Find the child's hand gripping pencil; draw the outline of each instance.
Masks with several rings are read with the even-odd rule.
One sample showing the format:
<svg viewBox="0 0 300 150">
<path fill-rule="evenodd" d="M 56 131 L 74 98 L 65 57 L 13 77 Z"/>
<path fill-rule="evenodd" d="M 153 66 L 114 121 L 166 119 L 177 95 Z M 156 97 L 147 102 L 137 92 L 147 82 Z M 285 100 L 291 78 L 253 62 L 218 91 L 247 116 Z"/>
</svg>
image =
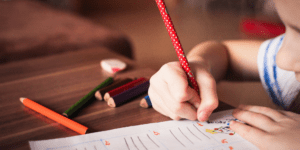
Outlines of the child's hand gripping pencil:
<svg viewBox="0 0 300 150">
<path fill-rule="evenodd" d="M 166 116 L 170 117 L 171 119 L 178 120 L 183 118 L 191 120 L 196 120 L 203 121 L 207 120 L 210 115 L 214 109 L 218 106 L 218 101 L 216 93 L 215 85 L 215 81 L 209 70 L 210 65 L 205 62 L 199 61 L 191 57 L 193 67 L 198 76 L 202 77 L 196 79 L 203 84 L 200 85 L 203 87 L 200 94 L 198 85 L 189 66 L 187 59 L 184 54 L 179 40 L 172 23 L 169 15 L 167 12 L 165 4 L 162 0 L 156 0 L 157 5 L 159 9 L 172 42 L 177 54 L 179 61 L 167 63 L 160 68 L 150 79 L 150 86 L 148 92 L 149 96 L 151 100 L 152 106 L 155 110 Z"/>
</svg>

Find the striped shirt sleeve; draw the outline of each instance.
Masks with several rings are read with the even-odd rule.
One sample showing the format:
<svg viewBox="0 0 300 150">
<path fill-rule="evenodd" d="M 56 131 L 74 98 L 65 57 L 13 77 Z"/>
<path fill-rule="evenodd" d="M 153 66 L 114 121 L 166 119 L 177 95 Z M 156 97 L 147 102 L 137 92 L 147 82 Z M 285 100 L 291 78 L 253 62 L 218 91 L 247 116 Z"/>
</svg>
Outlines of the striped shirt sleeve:
<svg viewBox="0 0 300 150">
<path fill-rule="evenodd" d="M 260 78 L 264 88 L 274 103 L 280 106 L 286 110 L 288 110 L 290 106 L 294 100 L 297 96 L 299 92 L 300 87 L 300 83 L 296 80 L 294 72 L 284 70 L 278 67 L 276 63 L 276 56 L 281 47 L 285 34 L 282 35 L 277 37 L 276 38 L 265 41 L 261 46 L 259 50 L 257 62 L 259 71 Z"/>
</svg>

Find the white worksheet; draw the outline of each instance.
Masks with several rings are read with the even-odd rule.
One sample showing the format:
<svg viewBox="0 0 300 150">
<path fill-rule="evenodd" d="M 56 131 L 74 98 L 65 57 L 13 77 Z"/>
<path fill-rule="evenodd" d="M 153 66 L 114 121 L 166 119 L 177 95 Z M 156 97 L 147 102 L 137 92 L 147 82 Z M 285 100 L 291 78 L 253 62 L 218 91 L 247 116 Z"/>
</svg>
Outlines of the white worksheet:
<svg viewBox="0 0 300 150">
<path fill-rule="evenodd" d="M 228 110 L 212 114 L 208 122 L 202 122 L 185 120 L 175 121 L 168 121 L 134 126 L 87 134 L 64 138 L 36 141 L 30 141 L 29 143 L 32 150 L 194 150 L 254 150 L 258 148 L 229 129 L 229 121 L 236 119 L 231 116 L 232 110 Z"/>
</svg>

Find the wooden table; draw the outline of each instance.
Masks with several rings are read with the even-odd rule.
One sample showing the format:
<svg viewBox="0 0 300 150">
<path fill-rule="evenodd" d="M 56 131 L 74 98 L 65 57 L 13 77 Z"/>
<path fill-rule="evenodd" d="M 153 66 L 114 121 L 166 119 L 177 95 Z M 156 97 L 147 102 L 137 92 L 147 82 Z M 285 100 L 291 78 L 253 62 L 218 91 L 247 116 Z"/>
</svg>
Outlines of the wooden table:
<svg viewBox="0 0 300 150">
<path fill-rule="evenodd" d="M 78 135 L 77 133 L 31 110 L 23 105 L 19 100 L 20 97 L 27 97 L 48 108 L 61 114 L 100 83 L 111 75 L 101 69 L 100 64 L 100 60 L 107 58 L 117 58 L 123 60 L 129 65 L 127 69 L 116 76 L 116 78 L 133 77 L 145 77 L 150 78 L 155 72 L 155 70 L 144 68 L 133 61 L 112 52 L 104 48 L 96 48 L 92 49 L 87 49 L 39 58 L 16 62 L 0 65 L 0 145 L 0 149 L 29 149 L 28 141 L 48 139 Z M 96 100 L 82 110 L 72 119 L 88 127 L 90 132 L 95 132 L 129 126 L 171 120 L 152 109 L 144 109 L 139 106 L 139 101 L 144 95 L 143 95 L 120 107 L 115 108 L 111 108 L 107 106 L 106 102 Z M 221 102 L 218 111 L 232 107 Z"/>
</svg>

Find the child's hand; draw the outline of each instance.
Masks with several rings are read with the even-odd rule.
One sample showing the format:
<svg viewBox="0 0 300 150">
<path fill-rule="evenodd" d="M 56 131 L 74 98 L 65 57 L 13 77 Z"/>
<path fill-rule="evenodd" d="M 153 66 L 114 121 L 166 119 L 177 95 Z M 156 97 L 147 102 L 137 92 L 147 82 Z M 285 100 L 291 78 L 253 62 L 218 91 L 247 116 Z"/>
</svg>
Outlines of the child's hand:
<svg viewBox="0 0 300 150">
<path fill-rule="evenodd" d="M 216 90 L 216 83 L 213 77 L 210 73 L 204 66 L 198 65 L 193 65 L 196 72 L 195 77 L 199 85 L 200 91 L 200 98 L 197 93 L 193 88 L 189 86 L 187 77 L 179 62 L 170 62 L 161 67 L 159 71 L 151 77 L 150 82 L 150 86 L 148 92 L 154 109 L 162 114 L 171 118 L 177 120 L 184 118 L 191 120 L 195 120 L 198 118 L 199 121 L 206 121 L 214 109 L 218 106 L 218 100 Z"/>
<path fill-rule="evenodd" d="M 263 107 L 257 106 L 244 106 L 242 105 L 233 112 L 233 116 L 240 120 L 245 122 L 249 125 L 233 121 L 230 124 L 230 128 L 241 136 L 255 145 L 261 149 L 269 149 L 276 150 L 291 149 L 295 150 L 300 148 L 300 115 L 291 112 L 285 111 L 277 111 L 270 108 Z"/>
</svg>

